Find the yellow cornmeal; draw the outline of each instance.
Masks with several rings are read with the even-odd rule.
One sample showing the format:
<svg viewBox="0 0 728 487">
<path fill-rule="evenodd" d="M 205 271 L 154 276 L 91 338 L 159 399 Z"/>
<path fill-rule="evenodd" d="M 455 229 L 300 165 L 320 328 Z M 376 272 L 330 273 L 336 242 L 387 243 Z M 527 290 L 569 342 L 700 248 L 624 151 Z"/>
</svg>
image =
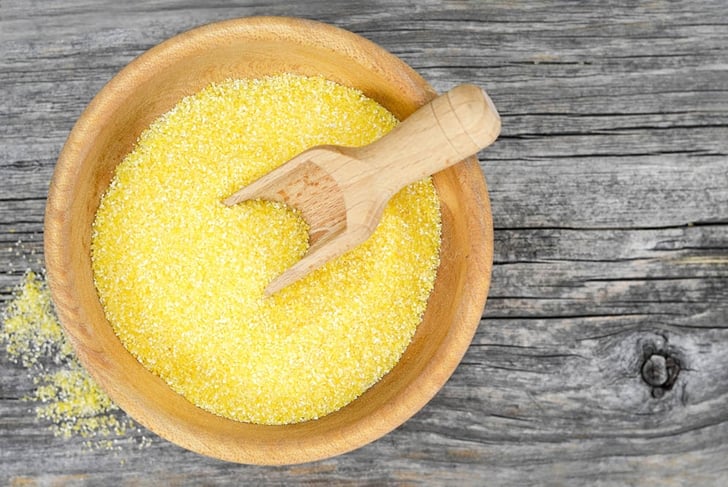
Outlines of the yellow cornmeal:
<svg viewBox="0 0 728 487">
<path fill-rule="evenodd" d="M 35 414 L 38 419 L 47 420 L 53 433 L 64 438 L 79 437 L 86 439 L 84 445 L 91 450 L 102 449 L 115 449 L 121 446 L 127 433 L 140 433 L 135 424 L 114 405 L 111 400 L 95 383 L 77 360 L 53 309 L 50 292 L 43 276 L 28 269 L 23 276 L 21 282 L 14 288 L 12 298 L 1 312 L 0 341 L 10 361 L 18 363 L 29 370 L 36 388 L 22 399 L 35 402 Z M 141 446 L 148 446 L 148 439 L 143 438 Z"/>
<path fill-rule="evenodd" d="M 265 424 L 285 424 L 313 419 L 341 408 L 365 391 L 394 366 L 409 343 L 425 308 L 439 262 L 440 218 L 438 198 L 430 179 L 406 187 L 390 201 L 379 227 L 368 241 L 297 283 L 266 299 L 263 292 L 266 285 L 307 251 L 307 226 L 293 211 L 269 202 L 247 202 L 228 209 L 220 201 L 310 146 L 321 144 L 357 146 L 373 142 L 397 124 L 392 114 L 357 91 L 319 78 L 281 75 L 258 80 L 234 80 L 212 85 L 182 101 L 143 132 L 134 150 L 121 163 L 97 213 L 94 227 L 92 254 L 96 285 L 107 316 L 124 345 L 138 360 L 191 402 L 216 414 L 241 421 Z"/>
</svg>

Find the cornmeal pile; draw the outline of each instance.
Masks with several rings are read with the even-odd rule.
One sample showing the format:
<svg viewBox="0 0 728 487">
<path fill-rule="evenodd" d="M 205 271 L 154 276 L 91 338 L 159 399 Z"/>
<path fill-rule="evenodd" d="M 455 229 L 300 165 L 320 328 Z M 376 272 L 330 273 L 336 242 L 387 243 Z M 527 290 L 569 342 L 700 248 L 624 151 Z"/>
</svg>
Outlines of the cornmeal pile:
<svg viewBox="0 0 728 487">
<path fill-rule="evenodd" d="M 52 307 L 50 292 L 42 275 L 29 270 L 23 276 L 22 280 L 13 290 L 12 298 L 2 312 L 2 325 L 0 329 L 0 343 L 11 362 L 17 363 L 28 369 L 36 388 L 24 399 L 35 403 L 35 414 L 37 418 L 47 421 L 54 434 L 63 438 L 80 437 L 88 449 L 116 449 L 127 443 L 123 437 L 128 434 L 140 434 L 137 426 L 114 405 L 110 399 L 94 382 L 77 360 Z M 148 446 L 150 440 L 143 437 L 140 446 Z"/>
<path fill-rule="evenodd" d="M 318 144 L 358 146 L 375 141 L 398 123 L 392 114 L 357 91 L 320 78 L 282 75 L 256 80 L 234 80 L 212 85 L 182 101 L 143 132 L 134 150 L 121 163 L 97 211 L 91 250 L 95 281 L 107 317 L 125 346 L 139 361 L 193 403 L 216 414 L 244 422 L 282 424 L 311 420 L 339 409 L 368 389 L 396 364 L 414 334 L 431 292 L 439 260 L 440 226 L 439 200 L 430 179 L 408 186 L 392 199 L 375 234 L 360 246 L 293 285 L 268 298 L 262 293 L 268 283 L 307 252 L 307 226 L 297 213 L 277 203 L 254 201 L 228 208 L 220 201 L 304 150 Z"/>
</svg>

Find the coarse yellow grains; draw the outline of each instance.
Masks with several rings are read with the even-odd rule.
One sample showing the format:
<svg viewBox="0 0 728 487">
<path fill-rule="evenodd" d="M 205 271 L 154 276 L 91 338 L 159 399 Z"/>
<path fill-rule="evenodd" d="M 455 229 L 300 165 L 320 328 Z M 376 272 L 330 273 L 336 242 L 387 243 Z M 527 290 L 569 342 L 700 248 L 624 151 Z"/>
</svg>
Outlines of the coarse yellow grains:
<svg viewBox="0 0 728 487">
<path fill-rule="evenodd" d="M 29 269 L 13 291 L 12 298 L 2 312 L 2 326 L 0 330 L 0 340 L 10 361 L 21 365 L 28 369 L 36 388 L 23 399 L 35 402 L 35 414 L 37 418 L 48 421 L 50 428 L 55 435 L 65 438 L 78 437 L 83 438 L 85 446 L 90 449 L 115 449 L 125 443 L 123 436 L 129 433 L 138 433 L 137 427 L 111 400 L 95 383 L 77 360 L 53 309 L 50 292 L 43 276 Z"/>
<path fill-rule="evenodd" d="M 36 367 L 45 357 L 53 357 L 57 363 L 72 355 L 72 350 L 69 344 L 65 339 L 62 329 L 53 311 L 50 292 L 44 279 L 33 271 L 28 270 L 24 274 L 21 282 L 14 290 L 13 297 L 2 312 L 3 326 L 0 330 L 0 343 L 4 343 L 6 351 L 11 360 L 22 365 L 27 368 Z"/>
<path fill-rule="evenodd" d="M 438 197 L 429 178 L 409 186 L 392 198 L 374 235 L 362 245 L 273 296 L 263 296 L 265 286 L 307 251 L 307 226 L 296 213 L 282 205 L 257 201 L 226 208 L 220 201 L 312 145 L 327 144 L 358 146 L 373 142 L 396 125 L 394 116 L 358 91 L 320 78 L 284 74 L 256 80 L 234 80 L 212 85 L 184 99 L 142 133 L 136 146 L 119 166 L 96 214 L 92 245 L 94 277 L 106 315 L 126 348 L 143 364 L 191 402 L 215 414 L 245 422 L 265 424 L 284 424 L 314 419 L 343 407 L 370 387 L 396 364 L 415 332 L 432 289 L 439 260 L 440 214 Z"/>
</svg>

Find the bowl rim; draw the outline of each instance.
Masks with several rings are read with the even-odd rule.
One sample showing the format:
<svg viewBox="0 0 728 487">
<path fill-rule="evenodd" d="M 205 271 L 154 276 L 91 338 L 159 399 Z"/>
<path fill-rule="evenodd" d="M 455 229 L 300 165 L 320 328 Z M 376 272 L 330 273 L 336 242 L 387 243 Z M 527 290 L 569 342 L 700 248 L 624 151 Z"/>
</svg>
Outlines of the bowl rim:
<svg viewBox="0 0 728 487">
<path fill-rule="evenodd" d="M 157 434 L 180 446 L 207 456 L 240 463 L 277 465 L 309 462 L 342 454 L 368 444 L 395 429 L 424 407 L 437 393 L 454 372 L 468 348 L 478 327 L 489 289 L 493 252 L 493 228 L 486 182 L 475 156 L 452 167 L 463 190 L 479 209 L 466 214 L 468 233 L 473 236 L 465 257 L 471 265 L 466 266 L 464 280 L 468 285 L 456 312 L 462 326 L 449 330 L 440 347 L 421 373 L 407 388 L 418 393 L 396 398 L 384 414 L 369 419 L 365 427 L 349 428 L 345 434 L 327 436 L 324 446 L 302 442 L 278 445 L 280 452 L 273 460 L 261 459 L 260 454 L 243 451 L 225 452 L 205 442 L 186 437 L 174 428 L 149 421 L 136 409 L 140 406 L 120 398 L 104 374 L 88 366 L 84 346 L 78 334 L 78 310 L 73 308 L 76 277 L 68 273 L 66 268 L 72 251 L 66 244 L 70 231 L 65 224 L 71 212 L 69 201 L 63 201 L 63 194 L 72 188 L 80 170 L 80 162 L 85 150 L 83 143 L 94 131 L 108 100 L 120 96 L 129 83 L 150 78 L 161 63 L 173 63 L 184 50 L 201 43 L 242 36 L 268 36 L 302 42 L 313 33 L 352 56 L 361 56 L 362 45 L 375 58 L 364 60 L 376 69 L 398 67 L 397 78 L 413 86 L 422 93 L 421 105 L 436 95 L 431 86 L 403 61 L 373 42 L 354 33 L 323 22 L 292 17 L 254 16 L 209 23 L 178 34 L 145 51 L 119 71 L 96 95 L 77 120 L 59 156 L 49 189 L 44 224 L 44 249 L 48 281 L 56 310 L 65 332 L 84 367 L 117 404 L 133 418 Z"/>
</svg>

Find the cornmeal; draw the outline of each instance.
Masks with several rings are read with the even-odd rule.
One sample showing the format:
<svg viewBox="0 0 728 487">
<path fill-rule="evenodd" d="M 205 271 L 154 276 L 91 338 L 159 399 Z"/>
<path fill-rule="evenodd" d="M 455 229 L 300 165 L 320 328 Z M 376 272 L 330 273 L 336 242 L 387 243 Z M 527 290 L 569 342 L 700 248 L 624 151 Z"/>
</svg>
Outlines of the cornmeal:
<svg viewBox="0 0 728 487">
<path fill-rule="evenodd" d="M 96 286 L 107 317 L 123 344 L 141 363 L 193 403 L 213 413 L 240 421 L 264 424 L 285 424 L 314 419 L 345 406 L 374 384 L 397 363 L 413 335 L 425 309 L 439 263 L 440 223 L 439 200 L 429 178 L 404 188 L 390 202 L 374 235 L 366 242 L 298 282 L 267 298 L 263 290 L 271 280 L 303 256 L 308 246 L 307 226 L 297 213 L 278 203 L 255 201 L 227 207 L 220 201 L 314 144 L 359 146 L 375 141 L 398 123 L 392 114 L 360 92 L 320 78 L 284 74 L 256 80 L 232 80 L 210 86 L 180 102 L 143 132 L 132 152 L 120 164 L 98 210 L 93 230 L 92 259 Z"/>
</svg>

